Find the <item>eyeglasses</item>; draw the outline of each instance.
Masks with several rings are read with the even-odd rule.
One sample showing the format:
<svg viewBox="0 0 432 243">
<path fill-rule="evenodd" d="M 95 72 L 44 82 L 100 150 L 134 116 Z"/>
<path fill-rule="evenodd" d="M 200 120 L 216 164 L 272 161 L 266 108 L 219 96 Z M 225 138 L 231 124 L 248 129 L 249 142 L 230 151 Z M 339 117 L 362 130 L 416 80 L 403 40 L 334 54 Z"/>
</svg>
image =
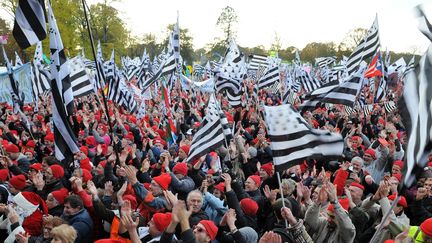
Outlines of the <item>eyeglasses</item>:
<svg viewBox="0 0 432 243">
<path fill-rule="evenodd" d="M 206 230 L 200 227 L 198 227 L 197 225 L 193 227 L 194 229 L 195 230 L 200 233 L 205 232 L 206 234 Z"/>
</svg>

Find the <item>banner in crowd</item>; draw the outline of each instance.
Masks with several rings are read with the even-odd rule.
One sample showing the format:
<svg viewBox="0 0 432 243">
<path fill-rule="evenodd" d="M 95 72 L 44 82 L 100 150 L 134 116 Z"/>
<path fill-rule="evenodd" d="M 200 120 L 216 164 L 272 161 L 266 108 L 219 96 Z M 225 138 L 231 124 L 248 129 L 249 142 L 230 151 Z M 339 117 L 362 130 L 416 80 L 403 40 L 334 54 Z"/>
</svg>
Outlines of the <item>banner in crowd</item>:
<svg viewBox="0 0 432 243">
<path fill-rule="evenodd" d="M 13 70 L 13 75 L 17 83 L 17 87 L 19 87 L 19 91 L 23 94 L 24 102 L 26 104 L 33 102 L 32 85 L 32 77 L 31 66 L 29 62 Z M 13 105 L 12 98 L 12 88 L 7 70 L 3 72 L 0 72 L 0 102 L 6 102 L 10 105 Z"/>
</svg>

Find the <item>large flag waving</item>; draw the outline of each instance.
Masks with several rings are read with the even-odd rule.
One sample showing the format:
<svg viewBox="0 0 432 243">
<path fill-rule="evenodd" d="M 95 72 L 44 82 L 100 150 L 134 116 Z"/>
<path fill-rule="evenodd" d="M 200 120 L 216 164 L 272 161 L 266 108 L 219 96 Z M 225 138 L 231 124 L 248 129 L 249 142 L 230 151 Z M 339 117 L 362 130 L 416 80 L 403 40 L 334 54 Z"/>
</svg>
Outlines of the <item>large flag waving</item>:
<svg viewBox="0 0 432 243">
<path fill-rule="evenodd" d="M 19 46 L 24 49 L 46 38 L 46 26 L 45 17 L 44 0 L 20 0 L 16 9 L 15 18 L 13 30 L 13 35 Z"/>
<path fill-rule="evenodd" d="M 279 106 L 264 106 L 265 112 L 265 119 L 267 127 L 267 131 L 270 139 L 270 147 L 272 150 L 273 162 L 277 171 L 282 171 L 288 168 L 301 163 L 306 159 L 312 159 L 317 158 L 321 159 L 325 158 L 327 159 L 340 157 L 343 151 L 344 143 L 343 139 L 341 135 L 324 130 L 314 129 L 308 124 L 300 114 L 293 109 L 291 105 L 287 104 Z"/>
<path fill-rule="evenodd" d="M 52 114 L 54 126 L 55 150 L 55 157 L 59 160 L 69 162 L 73 161 L 73 154 L 79 151 L 76 141 L 68 116 L 72 115 L 73 109 L 73 91 L 69 76 L 70 72 L 68 62 L 66 58 L 61 37 L 50 3 L 48 3 L 48 7 L 50 30 L 49 29 L 50 37 L 51 63 L 50 69 L 52 80 L 51 79 L 52 99 Z"/>
</svg>

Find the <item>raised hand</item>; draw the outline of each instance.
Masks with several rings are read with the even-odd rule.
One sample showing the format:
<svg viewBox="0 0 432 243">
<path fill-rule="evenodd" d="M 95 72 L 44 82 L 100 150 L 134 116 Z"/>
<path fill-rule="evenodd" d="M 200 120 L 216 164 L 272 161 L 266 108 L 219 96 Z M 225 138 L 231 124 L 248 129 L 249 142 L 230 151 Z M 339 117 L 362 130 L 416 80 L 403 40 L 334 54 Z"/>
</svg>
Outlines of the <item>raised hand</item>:
<svg viewBox="0 0 432 243">
<path fill-rule="evenodd" d="M 91 194 L 94 196 L 97 196 L 98 194 L 97 188 L 96 187 L 93 181 L 89 180 L 87 183 L 87 189 L 90 193 Z"/>
<path fill-rule="evenodd" d="M 264 233 L 264 235 L 260 238 L 259 243 L 282 243 L 282 239 L 280 235 L 271 231 Z"/>
</svg>

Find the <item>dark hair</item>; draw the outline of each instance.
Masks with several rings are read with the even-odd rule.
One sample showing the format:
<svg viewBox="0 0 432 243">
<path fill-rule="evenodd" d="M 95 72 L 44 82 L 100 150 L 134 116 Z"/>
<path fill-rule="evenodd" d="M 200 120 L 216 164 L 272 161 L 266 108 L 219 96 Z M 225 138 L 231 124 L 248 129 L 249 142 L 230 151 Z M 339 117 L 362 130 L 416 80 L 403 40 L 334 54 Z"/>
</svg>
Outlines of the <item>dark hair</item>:
<svg viewBox="0 0 432 243">
<path fill-rule="evenodd" d="M 43 158 L 43 162 L 47 163 L 50 166 L 56 164 L 58 164 L 58 160 L 53 156 L 48 156 Z"/>
<path fill-rule="evenodd" d="M 78 196 L 76 195 L 71 195 L 67 197 L 66 197 L 64 201 L 64 204 L 69 203 L 72 208 L 80 208 L 80 209 L 84 208 L 83 200 Z"/>
</svg>

